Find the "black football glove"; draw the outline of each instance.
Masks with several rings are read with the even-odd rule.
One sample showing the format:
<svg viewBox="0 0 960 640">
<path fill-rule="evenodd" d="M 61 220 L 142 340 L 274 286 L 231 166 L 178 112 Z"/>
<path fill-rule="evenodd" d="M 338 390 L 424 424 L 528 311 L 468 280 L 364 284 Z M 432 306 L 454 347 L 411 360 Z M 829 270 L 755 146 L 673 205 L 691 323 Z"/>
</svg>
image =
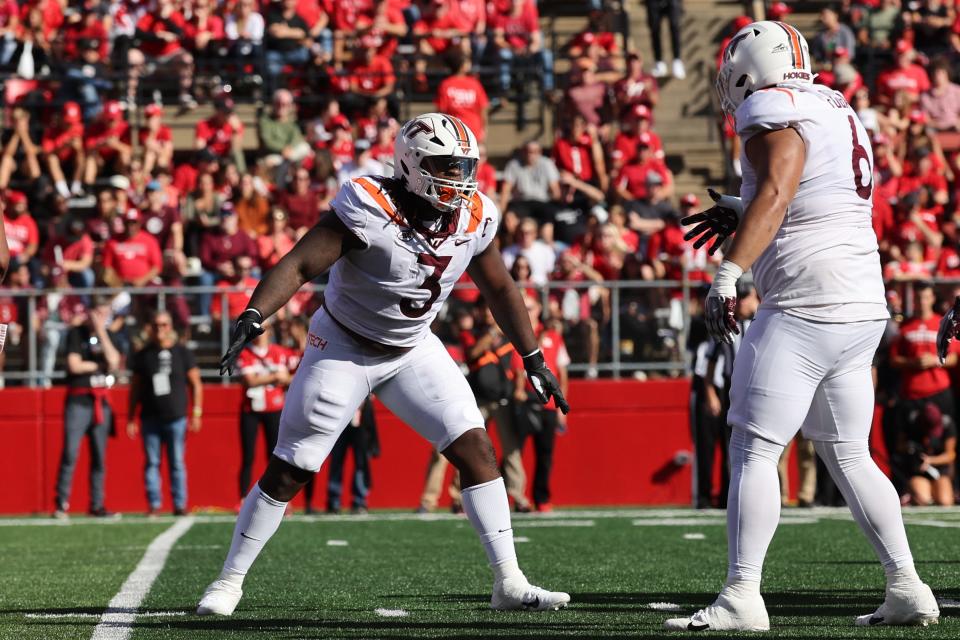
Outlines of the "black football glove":
<svg viewBox="0 0 960 640">
<path fill-rule="evenodd" d="M 522 358 L 526 374 L 537 395 L 539 401 L 543 404 L 549 403 L 551 396 L 555 399 L 557 407 L 566 415 L 569 411 L 569 405 L 566 401 L 560 389 L 560 385 L 556 377 L 546 364 L 542 352 L 538 350 L 535 352 Z"/>
<path fill-rule="evenodd" d="M 248 308 L 239 315 L 231 337 L 231 342 L 226 352 L 220 360 L 220 375 L 232 375 L 235 362 L 240 353 L 248 343 L 264 332 L 262 325 L 262 316 L 256 309 Z"/>
<path fill-rule="evenodd" d="M 956 338 L 960 332 L 960 296 L 957 296 L 953 306 L 942 319 L 939 328 L 937 336 L 937 347 L 940 363 L 944 364 L 947 354 L 950 340 Z"/>
<path fill-rule="evenodd" d="M 716 204 L 711 209 L 685 217 L 680 221 L 683 226 L 698 225 L 684 235 L 684 239 L 688 241 L 698 236 L 693 246 L 698 249 L 715 237 L 713 244 L 708 248 L 708 252 L 711 256 L 716 252 L 727 238 L 736 231 L 743 209 L 741 199 L 737 197 L 720 194 L 712 189 L 708 189 L 709 194 Z"/>
<path fill-rule="evenodd" d="M 735 310 L 737 302 L 737 297 L 719 296 L 708 296 L 705 301 L 704 317 L 708 333 L 716 341 L 731 344 L 733 340 L 732 335 L 741 333 L 735 317 Z"/>
</svg>

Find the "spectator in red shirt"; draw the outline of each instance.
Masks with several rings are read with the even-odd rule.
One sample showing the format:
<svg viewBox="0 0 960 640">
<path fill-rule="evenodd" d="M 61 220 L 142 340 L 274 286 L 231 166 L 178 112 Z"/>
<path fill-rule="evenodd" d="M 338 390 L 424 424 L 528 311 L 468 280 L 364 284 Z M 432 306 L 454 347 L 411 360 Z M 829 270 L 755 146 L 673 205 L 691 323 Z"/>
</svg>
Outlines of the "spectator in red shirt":
<svg viewBox="0 0 960 640">
<path fill-rule="evenodd" d="M 39 232 L 36 222 L 27 210 L 27 197 L 20 191 L 8 191 L 5 197 L 5 206 L 3 210 L 3 224 L 10 258 L 16 259 L 23 264 L 28 264 L 37 253 L 39 245 Z"/>
<path fill-rule="evenodd" d="M 151 284 L 159 284 L 158 277 L 162 268 L 162 255 L 160 245 L 152 235 L 141 228 L 141 214 L 135 209 L 129 208 L 123 216 L 124 234 L 118 237 L 114 237 L 107 241 L 104 250 L 102 279 L 107 286 L 116 287 L 141 287 Z"/>
<path fill-rule="evenodd" d="M 52 279 L 54 270 L 59 269 L 64 271 L 70 285 L 79 288 L 93 287 L 95 283 L 95 275 L 92 268 L 95 248 L 93 241 L 87 232 L 83 220 L 78 217 L 71 217 L 64 221 L 62 230 L 58 233 L 45 244 L 44 257 L 45 276 Z"/>
<path fill-rule="evenodd" d="M 900 282 L 907 281 L 928 280 L 932 275 L 934 265 L 933 261 L 925 260 L 923 243 L 916 241 L 911 241 L 906 246 L 903 252 L 903 258 L 899 260 L 892 260 L 885 265 L 883 271 L 884 280 Z"/>
<path fill-rule="evenodd" d="M 275 208 L 270 214 L 268 231 L 256 238 L 260 269 L 265 271 L 278 263 L 282 257 L 292 249 L 296 242 L 292 232 L 287 225 L 288 219 L 287 215 L 281 208 Z"/>
<path fill-rule="evenodd" d="M 542 72 L 542 87 L 545 92 L 554 90 L 553 59 L 552 51 L 548 47 L 544 47 L 542 31 L 539 26 L 539 15 L 535 0 L 493 0 L 488 7 L 488 25 L 493 33 L 493 44 L 492 51 L 496 53 L 500 69 L 500 89 L 506 94 L 512 85 L 512 68 L 515 61 L 525 64 L 534 63 Z"/>
<path fill-rule="evenodd" d="M 613 161 L 613 170 L 618 171 L 625 165 L 630 163 L 636 156 L 641 135 L 648 140 L 656 158 L 663 159 L 664 153 L 661 138 L 650 129 L 650 110 L 645 105 L 637 104 L 632 107 L 628 113 L 623 116 L 620 123 L 621 129 L 614 140 L 614 147 L 611 154 Z"/>
<path fill-rule="evenodd" d="M 893 104 L 895 95 L 899 92 L 905 93 L 911 105 L 919 100 L 920 95 L 930 89 L 929 77 L 923 67 L 914 63 L 915 53 L 912 45 L 907 40 L 899 40 L 896 45 L 896 65 L 882 72 L 877 79 L 877 87 L 878 99 L 881 104 L 888 106 Z"/>
<path fill-rule="evenodd" d="M 317 195 L 311 186 L 310 172 L 304 167 L 296 167 L 291 188 L 282 192 L 277 201 L 279 207 L 287 212 L 290 226 L 298 239 L 302 236 L 319 221 L 320 211 Z"/>
<path fill-rule="evenodd" d="M 234 111 L 235 107 L 233 99 L 222 93 L 214 102 L 215 113 L 209 118 L 197 123 L 195 131 L 195 149 L 207 149 L 221 160 L 232 160 L 241 171 L 245 171 L 245 163 L 243 159 L 242 142 L 244 131 L 244 125 Z"/>
<path fill-rule="evenodd" d="M 643 60 L 638 53 L 632 53 L 627 56 L 627 70 L 623 78 L 617 81 L 613 86 L 613 92 L 617 100 L 617 110 L 623 111 L 637 104 L 641 104 L 651 109 L 657 106 L 660 99 L 660 89 L 656 78 L 643 70 Z"/>
<path fill-rule="evenodd" d="M 180 102 L 182 107 L 191 109 L 196 107 L 196 102 L 190 93 L 193 81 L 194 65 L 193 56 L 181 46 L 186 36 L 186 21 L 172 0 L 157 0 L 156 8 L 144 14 L 136 23 L 136 34 L 141 43 L 139 48 L 131 48 L 128 53 L 129 72 L 127 90 L 128 102 L 132 104 L 135 100 L 139 80 L 148 59 L 154 65 L 157 72 L 163 74 L 171 71 L 179 76 Z"/>
<path fill-rule="evenodd" d="M 392 113 L 397 113 L 398 107 L 395 96 L 396 78 L 392 64 L 387 57 L 379 53 L 370 41 L 370 36 L 362 37 L 359 45 L 355 50 L 353 59 L 347 67 L 351 94 L 347 94 L 341 99 L 347 112 L 362 112 L 371 100 L 379 98 L 387 98 Z M 353 98 L 353 94 L 361 98 L 359 103 Z"/>
<path fill-rule="evenodd" d="M 456 10 L 447 0 L 432 0 L 427 3 L 420 20 L 413 25 L 413 30 L 416 37 L 420 54 L 427 57 L 444 54 L 450 52 L 452 48 L 460 51 L 467 57 L 470 53 L 470 42 L 462 28 L 462 21 L 456 14 Z"/>
<path fill-rule="evenodd" d="M 246 308 L 253 290 L 257 286 L 258 280 L 252 276 L 252 270 L 254 263 L 254 254 L 235 255 L 231 260 L 232 268 L 231 274 L 216 284 L 218 288 L 223 289 L 238 287 L 243 287 L 243 290 L 226 293 L 227 314 L 230 320 L 237 318 Z M 215 322 L 220 322 L 223 313 L 222 308 L 224 295 L 218 292 L 213 299 L 211 310 L 212 317 Z"/>
<path fill-rule="evenodd" d="M 380 122 L 377 126 L 377 132 L 370 151 L 372 158 L 385 166 L 389 166 L 393 164 L 395 153 L 395 135 L 393 126 L 388 122 Z"/>
<path fill-rule="evenodd" d="M 82 13 L 79 20 L 67 23 L 63 33 L 63 57 L 69 60 L 79 60 L 83 50 L 94 44 L 100 60 L 106 60 L 109 54 L 109 35 L 104 25 L 103 17 L 98 12 L 89 10 Z"/>
<path fill-rule="evenodd" d="M 912 410 L 921 409 L 928 403 L 934 403 L 945 415 L 953 417 L 955 413 L 953 396 L 950 390 L 951 383 L 947 369 L 957 365 L 960 346 L 955 342 L 951 342 L 945 363 L 941 367 L 937 353 L 936 337 L 941 317 L 934 310 L 936 299 L 933 287 L 930 283 L 918 283 L 914 285 L 915 297 L 915 315 L 901 325 L 899 335 L 891 347 L 890 364 L 901 372 L 900 403 L 897 408 L 900 415 L 905 416 Z"/>
<path fill-rule="evenodd" d="M 213 12 L 215 8 L 213 0 L 194 0 L 191 19 L 184 26 L 183 32 L 187 47 L 196 55 L 201 58 L 207 58 L 216 56 L 216 52 L 209 45 L 213 42 L 225 39 L 224 24 L 222 18 Z"/>
<path fill-rule="evenodd" d="M 172 161 L 174 148 L 171 129 L 163 124 L 163 109 L 161 104 L 150 104 L 143 109 L 146 120 L 145 126 L 139 129 L 138 135 L 139 143 L 143 150 L 143 169 L 146 174 L 151 175 L 156 167 L 170 169 Z"/>
<path fill-rule="evenodd" d="M 286 389 L 292 380 L 291 369 L 288 364 L 288 349 L 270 341 L 270 330 L 255 338 L 239 355 L 238 365 L 244 390 L 240 421 L 242 460 L 239 481 L 240 497 L 245 496 L 250 488 L 250 482 L 259 430 L 263 427 L 265 439 L 265 452 L 268 460 L 277 442 L 281 413 L 285 400 Z"/>
<path fill-rule="evenodd" d="M 633 161 L 623 167 L 615 183 L 617 192 L 621 199 L 628 204 L 628 210 L 635 209 L 634 202 L 653 202 L 668 197 L 672 188 L 672 177 L 670 172 L 661 160 L 657 159 L 654 154 L 651 137 L 641 135 L 638 140 L 638 152 Z M 662 193 L 655 193 L 661 187 L 667 189 Z"/>
<path fill-rule="evenodd" d="M 605 191 L 608 185 L 608 180 L 603 151 L 596 125 L 588 124 L 584 117 L 578 114 L 573 116 L 563 135 L 555 140 L 553 151 L 553 158 L 558 170 L 568 172 L 575 178 Z"/>
<path fill-rule="evenodd" d="M 5 189 L 9 184 L 11 176 L 18 172 L 22 172 L 28 180 L 35 180 L 41 176 L 41 169 L 39 157 L 40 146 L 35 143 L 30 128 L 30 112 L 20 103 L 16 103 L 11 108 L 12 127 L 2 151 L 0 158 L 0 189 Z"/>
<path fill-rule="evenodd" d="M 129 126 L 125 120 L 121 103 L 115 100 L 110 100 L 105 103 L 101 113 L 86 129 L 84 133 L 85 169 L 84 182 L 88 189 L 92 187 L 100 173 L 107 169 L 109 175 L 124 173 L 131 161 L 132 150 Z"/>
<path fill-rule="evenodd" d="M 481 38 L 486 34 L 487 28 L 487 9 L 484 0 L 446 0 L 456 18 L 460 30 L 476 38 Z"/>
<path fill-rule="evenodd" d="M 83 193 L 81 181 L 84 169 L 83 128 L 80 106 L 75 102 L 66 102 L 53 127 L 44 130 L 41 140 L 41 146 L 48 172 L 58 193 L 68 198 L 73 194 Z M 72 183 L 68 188 L 64 166 L 72 166 Z"/>
<path fill-rule="evenodd" d="M 611 67 L 603 62 L 611 62 L 618 49 L 616 35 L 610 28 L 610 13 L 602 9 L 591 9 L 588 15 L 588 23 L 584 30 L 573 36 L 565 47 L 568 56 L 575 59 L 587 55 L 605 69 Z"/>
<path fill-rule="evenodd" d="M 471 72 L 472 65 L 468 56 L 457 53 L 449 56 L 447 62 L 452 75 L 444 79 L 438 87 L 435 102 L 437 111 L 459 117 L 474 133 L 480 142 L 485 142 L 489 108 L 489 99 L 483 86 Z"/>
</svg>

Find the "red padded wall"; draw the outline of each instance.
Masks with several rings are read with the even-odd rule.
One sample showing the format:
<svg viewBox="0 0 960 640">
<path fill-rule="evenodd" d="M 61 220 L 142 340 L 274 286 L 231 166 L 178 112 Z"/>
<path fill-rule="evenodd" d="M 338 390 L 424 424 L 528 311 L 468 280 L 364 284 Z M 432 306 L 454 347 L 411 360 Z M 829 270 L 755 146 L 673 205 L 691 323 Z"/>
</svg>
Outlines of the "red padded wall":
<svg viewBox="0 0 960 640">
<path fill-rule="evenodd" d="M 553 479 L 554 503 L 559 506 L 592 505 L 690 504 L 690 467 L 673 465 L 675 453 L 691 449 L 687 414 L 688 382 L 678 380 L 646 382 L 628 381 L 572 381 L 569 400 L 574 409 L 569 418 L 569 431 L 557 439 Z M 0 466 L 0 513 L 50 512 L 62 442 L 64 391 L 57 388 L 49 390 L 9 389 L 0 391 L 0 423 L 4 432 L 2 462 Z M 187 455 L 190 508 L 234 509 L 238 502 L 239 437 L 238 414 L 241 396 L 239 386 L 206 385 L 203 431 L 188 436 Z M 430 446 L 380 405 L 376 408 L 383 455 L 372 462 L 373 483 L 369 501 L 372 508 L 414 508 L 418 503 Z M 140 439 L 131 440 L 125 435 L 127 390 L 113 389 L 111 399 L 116 412 L 117 434 L 108 443 L 106 506 L 117 511 L 142 511 L 146 509 L 142 478 L 143 456 Z M 74 476 L 71 510 L 79 513 L 87 509 L 88 452 L 84 443 Z M 325 498 L 326 467 L 319 474 L 314 504 L 321 509 Z M 254 478 L 263 470 L 265 456 L 260 442 Z M 531 478 L 533 458 L 529 443 L 524 460 Z M 169 496 L 165 496 L 165 509 L 170 507 Z"/>
</svg>

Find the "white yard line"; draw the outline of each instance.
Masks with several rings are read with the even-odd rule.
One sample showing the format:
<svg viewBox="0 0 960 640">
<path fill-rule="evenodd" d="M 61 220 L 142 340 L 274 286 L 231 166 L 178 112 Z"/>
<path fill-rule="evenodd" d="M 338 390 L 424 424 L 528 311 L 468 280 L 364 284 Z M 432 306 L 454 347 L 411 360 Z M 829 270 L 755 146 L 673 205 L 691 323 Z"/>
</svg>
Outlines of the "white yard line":
<svg viewBox="0 0 960 640">
<path fill-rule="evenodd" d="M 712 524 L 725 521 L 725 512 L 721 510 L 695 510 L 691 508 L 657 508 L 653 509 L 630 508 L 626 509 L 562 509 L 549 514 L 512 514 L 514 524 L 582 519 L 594 519 L 598 520 L 624 518 L 647 520 L 652 524 L 663 518 L 682 519 L 691 523 Z M 447 513 L 419 514 L 408 512 L 384 511 L 359 516 L 345 515 L 338 516 L 294 515 L 284 519 L 291 522 L 333 522 L 340 523 L 395 522 L 466 521 L 463 517 Z M 111 519 L 81 517 L 65 520 L 51 518 L 17 517 L 0 518 L 0 527 L 102 525 L 112 526 L 165 524 L 177 521 L 173 516 L 162 516 L 151 519 L 135 517 Z M 818 507 L 811 509 L 784 509 L 781 516 L 784 521 L 791 520 L 795 523 L 809 522 L 814 519 L 852 520 L 849 510 L 844 507 Z M 923 508 L 905 507 L 903 511 L 906 523 L 911 524 L 918 519 L 926 523 L 934 521 L 960 524 L 960 507 Z M 192 515 L 196 523 L 234 523 L 237 515 L 229 513 L 205 513 Z"/>
<path fill-rule="evenodd" d="M 91 640 L 126 640 L 131 634 L 138 609 L 162 570 L 173 546 L 190 528 L 195 521 L 191 516 L 179 520 L 151 542 L 139 563 L 124 583 L 119 591 L 110 601 L 91 637 Z"/>
</svg>

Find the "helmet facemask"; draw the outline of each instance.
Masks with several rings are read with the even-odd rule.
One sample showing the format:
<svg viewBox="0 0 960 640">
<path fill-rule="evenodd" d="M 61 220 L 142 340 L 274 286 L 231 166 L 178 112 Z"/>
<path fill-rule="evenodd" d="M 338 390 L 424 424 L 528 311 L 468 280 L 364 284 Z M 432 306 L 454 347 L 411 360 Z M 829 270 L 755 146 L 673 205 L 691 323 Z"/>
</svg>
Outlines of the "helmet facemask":
<svg viewBox="0 0 960 640">
<path fill-rule="evenodd" d="M 423 191 L 420 195 L 429 201 L 437 208 L 454 211 L 460 208 L 465 201 L 469 201 L 475 194 L 478 187 L 476 176 L 478 162 L 477 158 L 447 156 L 431 156 L 423 159 L 421 163 L 421 172 L 423 183 Z"/>
</svg>

